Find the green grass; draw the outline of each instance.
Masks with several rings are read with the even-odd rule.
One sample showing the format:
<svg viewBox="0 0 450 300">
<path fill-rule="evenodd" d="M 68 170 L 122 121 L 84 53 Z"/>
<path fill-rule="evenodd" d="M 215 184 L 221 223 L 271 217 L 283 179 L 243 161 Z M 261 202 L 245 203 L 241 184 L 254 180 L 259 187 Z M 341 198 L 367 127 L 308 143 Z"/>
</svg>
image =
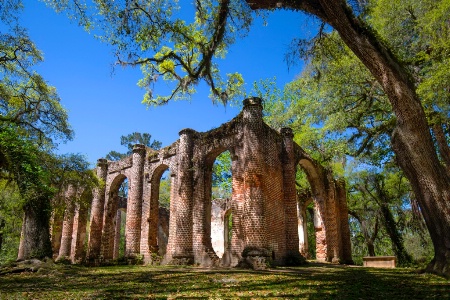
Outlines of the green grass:
<svg viewBox="0 0 450 300">
<path fill-rule="evenodd" d="M 373 269 L 358 267 L 349 267 L 311 263 L 304 267 L 292 268 L 278 268 L 265 271 L 256 271 L 236 269 L 206 269 L 191 267 L 168 267 L 122 266 L 87 268 L 89 267 L 59 265 L 47 274 L 31 273 L 11 274 L 0 276 L 0 299 L 204 299 L 329 299 L 450 299 L 450 282 L 443 278 L 428 274 L 421 274 L 409 269 Z"/>
</svg>

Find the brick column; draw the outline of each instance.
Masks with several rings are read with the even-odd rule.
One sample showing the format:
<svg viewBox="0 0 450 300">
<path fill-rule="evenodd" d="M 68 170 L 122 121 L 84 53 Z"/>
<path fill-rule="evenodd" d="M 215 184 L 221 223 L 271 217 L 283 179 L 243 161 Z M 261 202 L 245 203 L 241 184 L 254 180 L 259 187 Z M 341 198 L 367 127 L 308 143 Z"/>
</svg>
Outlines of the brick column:
<svg viewBox="0 0 450 300">
<path fill-rule="evenodd" d="M 105 185 L 103 185 L 93 190 L 93 198 L 91 206 L 90 224 L 90 228 L 88 246 L 88 260 L 98 259 L 100 255 L 102 233 L 104 212 L 105 194 Z M 99 179 L 106 181 L 108 166 L 106 159 L 98 159 L 96 173 Z"/>
<path fill-rule="evenodd" d="M 63 222 L 63 213 L 60 209 L 56 209 L 52 211 L 50 227 L 51 241 L 52 246 L 53 258 L 55 258 L 58 256 L 61 243 L 62 230 Z"/>
<path fill-rule="evenodd" d="M 152 187 L 149 171 L 148 169 L 144 169 L 143 191 L 142 202 L 142 215 L 141 219 L 142 221 L 141 226 L 140 253 L 143 257 L 144 263 L 150 262 L 150 246 L 149 248 L 150 241 L 149 241 L 151 221 L 150 212 L 152 192 L 151 193 Z"/>
<path fill-rule="evenodd" d="M 80 202 L 76 204 L 73 226 L 72 235 L 71 255 L 71 259 L 72 263 L 81 263 L 85 257 L 85 242 L 86 236 L 87 214 L 87 209 L 85 203 Z"/>
<path fill-rule="evenodd" d="M 194 142 L 196 132 L 191 129 L 185 129 L 179 132 L 180 138 L 178 148 L 178 181 L 177 190 L 178 194 L 176 206 L 176 211 L 172 211 L 172 205 L 171 208 L 171 214 L 176 213 L 176 225 L 175 252 L 172 256 L 173 258 L 181 263 L 193 263 L 192 238 L 192 208 L 193 186 L 192 162 Z"/>
<path fill-rule="evenodd" d="M 244 203 L 244 212 L 242 224 L 245 230 L 244 239 L 246 248 L 249 247 L 264 248 L 266 245 L 266 228 L 264 212 L 264 206 L 263 175 L 264 168 L 262 158 L 263 153 L 262 149 L 263 145 L 259 137 L 263 130 L 264 124 L 262 120 L 262 101 L 258 98 L 249 98 L 244 100 L 243 116 L 244 130 L 244 141 L 243 150 L 244 154 L 243 161 L 244 167 L 243 172 L 244 186 L 243 184 L 245 202 Z"/>
<path fill-rule="evenodd" d="M 132 168 L 129 183 L 129 192 L 127 208 L 126 227 L 127 236 L 126 237 L 126 256 L 132 258 L 140 253 L 141 222 L 142 218 L 142 206 L 143 184 L 143 178 L 144 176 L 143 171 L 146 153 L 145 146 L 137 143 L 133 148 L 132 159 Z"/>
<path fill-rule="evenodd" d="M 320 211 L 320 205 L 315 200 L 314 217 L 314 223 L 316 242 L 316 260 L 318 261 L 322 261 L 324 262 L 328 260 L 329 252 L 327 241 L 326 232 L 324 227 L 322 218 L 323 212 Z"/>
<path fill-rule="evenodd" d="M 101 248 L 100 255 L 103 261 L 110 261 L 113 257 L 114 240 L 115 228 L 115 219 L 117 211 L 119 207 L 119 198 L 117 189 L 113 190 L 108 190 L 108 198 L 106 199 L 102 233 L 101 238 Z"/>
<path fill-rule="evenodd" d="M 57 260 L 66 259 L 70 259 L 73 225 L 74 218 L 75 200 L 75 196 L 76 192 L 75 188 L 71 185 L 69 185 L 66 191 L 65 196 L 66 207 L 64 212 L 64 216 L 62 230 L 61 243 Z"/>
<path fill-rule="evenodd" d="M 121 218 L 122 216 L 121 211 L 122 210 L 118 209 L 116 214 L 115 223 L 114 243 L 113 254 L 113 259 L 118 259 L 119 257 L 119 251 L 120 243 L 121 231 L 120 233 L 121 225 Z"/>
<path fill-rule="evenodd" d="M 177 215 L 176 210 L 177 212 L 177 206 L 178 198 L 177 200 L 178 190 L 178 178 L 176 175 L 178 172 L 174 170 L 171 170 L 171 179 L 170 177 L 171 183 L 170 195 L 169 220 L 169 234 L 166 249 L 166 253 L 164 259 L 164 263 L 172 262 L 173 255 L 175 254 L 175 249 L 177 234 L 176 236 L 177 228 L 176 230 Z"/>
<path fill-rule="evenodd" d="M 304 201 L 299 200 L 298 203 L 297 207 L 298 221 L 298 226 L 299 246 L 299 250 L 301 254 L 305 257 L 308 257 L 308 250 L 309 252 L 308 243 L 307 223 L 306 216 L 306 206 Z"/>
<path fill-rule="evenodd" d="M 340 231 L 341 247 L 342 245 L 340 259 L 342 263 L 349 264 L 353 264 L 351 248 L 350 233 L 348 218 L 348 209 L 347 202 L 345 180 L 341 179 L 336 182 L 336 186 L 337 198 L 339 204 L 340 224 Z"/>
<path fill-rule="evenodd" d="M 245 247 L 244 238 L 244 234 L 245 234 L 243 225 L 244 215 L 244 205 L 245 201 L 243 173 L 243 163 L 237 159 L 237 155 L 241 149 L 237 149 L 237 151 L 232 154 L 232 195 L 231 208 L 232 228 L 231 243 L 226 250 L 224 255 L 222 258 L 222 264 L 225 266 L 236 266 L 242 257 L 242 253 Z"/>
<path fill-rule="evenodd" d="M 298 225 L 299 227 L 297 212 L 297 196 L 295 184 L 296 174 L 296 169 L 294 149 L 293 134 L 292 129 L 288 128 L 281 128 L 281 134 L 283 138 L 283 160 L 283 182 L 284 204 L 285 220 L 286 242 L 286 255 L 299 255 L 299 236 Z"/>
<path fill-rule="evenodd" d="M 161 177 L 163 172 L 154 173 L 150 183 L 150 200 L 148 212 L 148 243 L 148 247 L 147 251 L 150 253 L 158 253 L 158 232 L 159 210 L 159 199 L 160 185 Z M 172 177 L 169 179 L 172 180 Z"/>
<path fill-rule="evenodd" d="M 212 184 L 212 161 L 207 166 L 205 161 L 199 158 L 194 160 L 194 164 L 193 168 L 194 172 L 194 176 L 193 181 L 195 185 L 193 191 L 193 240 L 194 262 L 203 266 L 211 266 L 219 264 L 219 258 L 216 254 L 212 246 L 211 237 L 211 192 L 210 192 Z"/>
<path fill-rule="evenodd" d="M 327 260 L 334 263 L 338 263 L 339 261 L 340 246 L 339 231 L 339 210 L 336 190 L 336 186 L 330 170 L 325 170 L 325 175 L 326 185 L 324 185 L 328 187 L 327 193 L 325 218 L 326 226 L 326 237 L 328 246 L 327 255 Z"/>
</svg>

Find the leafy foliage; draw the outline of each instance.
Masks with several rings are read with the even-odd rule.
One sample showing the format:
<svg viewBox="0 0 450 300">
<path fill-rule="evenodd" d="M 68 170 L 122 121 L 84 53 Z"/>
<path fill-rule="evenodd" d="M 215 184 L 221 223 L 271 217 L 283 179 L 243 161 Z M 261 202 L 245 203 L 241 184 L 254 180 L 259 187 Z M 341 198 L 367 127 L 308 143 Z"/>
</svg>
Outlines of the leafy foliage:
<svg viewBox="0 0 450 300">
<path fill-rule="evenodd" d="M 450 4 L 446 1 L 418 1 L 414 0 L 406 1 L 392 1 L 380 0 L 370 2 L 369 9 L 371 17 L 370 21 L 384 39 L 393 49 L 397 49 L 402 60 L 412 72 L 417 84 L 417 91 L 428 115 L 436 112 L 444 120 L 449 118 L 450 112 L 448 104 L 450 100 L 449 92 L 450 80 L 448 74 L 448 64 L 450 60 L 450 46 L 448 42 L 450 38 L 450 25 L 447 20 L 450 12 Z"/>
<path fill-rule="evenodd" d="M 15 212 L 14 217 L 0 218 L 5 221 L 5 228 L 12 228 L 10 233 L 12 241 L 6 245 L 4 250 L 10 254 L 7 255 L 17 254 L 18 244 L 12 244 L 19 241 L 14 230 L 21 221 L 21 212 L 30 210 L 37 213 L 36 217 L 48 227 L 51 208 L 63 210 L 65 205 L 63 194 L 68 185 L 81 186 L 85 189 L 84 197 L 78 200 L 90 201 L 89 194 L 91 188 L 100 184 L 84 157 L 77 155 L 63 155 L 59 156 L 42 151 L 31 142 L 20 136 L 18 131 L 12 126 L 0 129 L 0 177 L 3 182 L 9 182 L 9 186 L 0 191 L 0 217 Z M 49 254 L 43 252 L 44 256 Z"/>
<path fill-rule="evenodd" d="M 48 184 L 48 175 L 39 163 L 39 149 L 29 141 L 22 139 L 15 127 L 11 127 L 1 128 L 0 135 L 0 152 L 1 156 L 0 163 L 0 169 L 4 177 L 15 181 L 22 196 L 27 200 L 32 202 L 34 198 L 41 197 L 46 195 L 51 197 L 52 191 Z"/>
<path fill-rule="evenodd" d="M 2 126 L 13 123 L 23 136 L 34 139 L 41 144 L 47 143 L 52 144 L 55 138 L 64 141 L 72 138 L 73 134 L 67 121 L 67 113 L 61 105 L 55 88 L 48 85 L 42 77 L 33 70 L 36 64 L 43 61 L 42 55 L 28 36 L 26 30 L 17 24 L 17 13 L 22 6 L 21 1 L 6 0 L 0 9 L 0 13 L 4 25 L 0 34 L 0 119 Z"/>
<path fill-rule="evenodd" d="M 45 155 L 44 165 L 48 173 L 51 174 L 49 183 L 55 191 L 55 195 L 52 199 L 52 209 L 63 212 L 66 205 L 65 192 L 70 185 L 76 189 L 77 189 L 78 196 L 72 200 L 84 205 L 88 205 L 92 199 L 92 189 L 103 184 L 97 176 L 84 155 L 76 154 L 71 154 L 56 155 L 48 154 Z"/>
<path fill-rule="evenodd" d="M 232 187 L 231 161 L 230 151 L 226 151 L 218 155 L 213 165 L 212 182 L 212 198 L 221 198 L 223 199 L 231 197 Z"/>
<path fill-rule="evenodd" d="M 19 242 L 22 224 L 22 213 L 23 199 L 21 196 L 15 183 L 4 179 L 0 180 L 0 257 L 0 264 L 3 264 L 9 261 L 14 261 L 17 257 L 17 250 Z"/>
<path fill-rule="evenodd" d="M 168 209 L 170 209 L 170 200 L 171 182 L 171 178 L 170 171 L 166 170 L 162 175 L 161 177 L 159 191 L 159 206 Z"/>
<path fill-rule="evenodd" d="M 86 28 L 97 32 L 100 39 L 114 47 L 118 65 L 127 66 L 140 66 L 144 77 L 137 84 L 147 90 L 143 102 L 149 105 L 160 105 L 172 100 L 187 98 L 194 93 L 196 85 L 203 79 L 211 88 L 211 96 L 215 101 L 226 102 L 242 93 L 243 77 L 238 73 L 221 74 L 216 61 L 224 57 L 229 46 L 234 43 L 236 37 L 245 35 L 253 17 L 244 1 L 195 1 L 193 7 L 171 0 L 145 1 L 110 1 L 96 0 L 91 2 L 78 0 L 66 1 L 45 0 L 58 11 L 66 10 L 70 16 L 75 18 Z M 172 92 L 168 95 L 157 95 L 154 91 L 156 82 L 161 78 L 172 83 Z"/>
<path fill-rule="evenodd" d="M 58 200 L 68 184 L 83 185 L 87 193 L 91 187 L 99 184 L 84 157 L 77 155 L 56 155 L 52 152 L 59 142 L 72 139 L 73 133 L 68 123 L 66 111 L 61 105 L 55 88 L 51 86 L 34 70 L 37 64 L 43 61 L 42 54 L 30 39 L 25 28 L 20 26 L 18 17 L 23 6 L 21 0 L 5 0 L 0 7 L 0 19 L 2 23 L 0 37 L 0 180 L 9 182 L 10 186 L 0 191 L 0 216 L 15 212 L 17 217 L 22 219 L 18 209 L 25 213 L 22 230 L 25 257 L 20 258 L 52 256 L 48 231 L 51 208 L 62 204 Z M 3 227 L 12 229 L 7 237 L 10 241 L 3 250 L 11 256 L 17 254 L 17 236 L 15 230 L 17 222 L 15 217 L 2 218 Z M 16 186 L 16 191 L 10 188 Z"/>
</svg>

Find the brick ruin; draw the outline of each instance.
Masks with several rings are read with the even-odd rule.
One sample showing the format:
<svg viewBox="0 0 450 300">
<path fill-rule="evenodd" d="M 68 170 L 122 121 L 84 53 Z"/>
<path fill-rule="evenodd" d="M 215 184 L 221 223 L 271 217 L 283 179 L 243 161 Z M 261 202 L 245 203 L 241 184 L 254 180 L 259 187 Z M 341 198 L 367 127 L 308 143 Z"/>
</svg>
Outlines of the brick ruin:
<svg viewBox="0 0 450 300">
<path fill-rule="evenodd" d="M 99 159 L 96 168 L 97 175 L 105 182 L 103 186 L 94 190 L 90 208 L 72 201 L 79 193 L 73 187 L 66 190 L 67 205 L 62 217 L 54 215 L 52 229 L 52 243 L 55 257 L 69 259 L 73 262 L 102 263 L 118 258 L 121 214 L 126 210 L 125 256 L 131 260 L 141 256 L 147 264 L 161 260 L 168 264 L 195 264 L 203 266 L 226 266 L 249 265 L 254 268 L 263 268 L 269 261 L 276 265 L 286 265 L 307 252 L 305 233 L 305 210 L 309 201 L 314 201 L 316 214 L 315 221 L 317 260 L 333 262 L 351 262 L 351 252 L 345 188 L 344 182 L 334 180 L 329 172 L 314 160 L 293 140 L 292 129 L 284 128 L 277 132 L 263 122 L 261 98 L 245 99 L 242 112 L 229 122 L 207 132 L 198 132 L 190 128 L 179 131 L 180 139 L 170 145 L 157 151 L 138 144 L 134 146 L 132 155 L 115 162 Z M 213 205 L 211 197 L 213 163 L 218 155 L 228 150 L 232 160 L 232 198 Z M 161 176 L 168 168 L 171 175 L 170 214 L 162 212 L 158 203 Z M 299 166 L 304 170 L 311 185 L 311 195 L 304 199 L 298 199 L 295 183 L 296 171 Z M 128 199 L 121 199 L 118 193 L 119 185 L 128 178 Z M 231 233 L 227 227 L 231 215 Z"/>
</svg>

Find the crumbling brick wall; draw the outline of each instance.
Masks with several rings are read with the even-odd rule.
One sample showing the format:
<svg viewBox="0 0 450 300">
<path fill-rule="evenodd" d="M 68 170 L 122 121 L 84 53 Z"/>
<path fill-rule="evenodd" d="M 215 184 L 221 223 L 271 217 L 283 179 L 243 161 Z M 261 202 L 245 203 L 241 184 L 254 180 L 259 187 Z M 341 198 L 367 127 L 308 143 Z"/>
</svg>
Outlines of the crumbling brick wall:
<svg viewBox="0 0 450 300">
<path fill-rule="evenodd" d="M 258 98 L 245 99 L 242 112 L 232 120 L 208 132 L 200 132 L 190 129 L 180 130 L 180 139 L 171 145 L 158 151 L 137 144 L 131 156 L 116 162 L 107 161 L 102 159 L 98 161 L 97 174 L 106 184 L 94 191 L 90 217 L 90 230 L 88 246 L 88 262 L 114 259 L 114 246 L 117 234 L 118 187 L 127 177 L 129 184 L 129 196 L 127 201 L 126 230 L 126 255 L 130 258 L 142 255 L 145 261 L 150 262 L 163 244 L 158 237 L 159 211 L 158 201 L 160 180 L 164 171 L 170 169 L 171 193 L 168 239 L 164 257 L 164 263 L 199 264 L 204 266 L 223 265 L 234 266 L 240 263 L 249 263 L 258 268 L 268 261 L 283 265 L 291 255 L 299 255 L 297 203 L 295 184 L 295 173 L 298 166 L 304 168 L 311 183 L 318 210 L 321 214 L 323 226 L 324 260 L 331 261 L 341 260 L 349 254 L 349 231 L 345 226 L 347 214 L 344 189 L 336 184 L 329 172 L 308 156 L 306 152 L 293 142 L 293 135 L 291 129 L 285 128 L 278 132 L 266 125 L 262 118 L 262 101 Z M 225 249 L 221 261 L 214 251 L 211 240 L 211 200 L 212 168 L 216 157 L 224 151 L 229 151 L 232 159 L 232 194 L 230 202 L 232 217 L 231 243 Z"/>
</svg>

